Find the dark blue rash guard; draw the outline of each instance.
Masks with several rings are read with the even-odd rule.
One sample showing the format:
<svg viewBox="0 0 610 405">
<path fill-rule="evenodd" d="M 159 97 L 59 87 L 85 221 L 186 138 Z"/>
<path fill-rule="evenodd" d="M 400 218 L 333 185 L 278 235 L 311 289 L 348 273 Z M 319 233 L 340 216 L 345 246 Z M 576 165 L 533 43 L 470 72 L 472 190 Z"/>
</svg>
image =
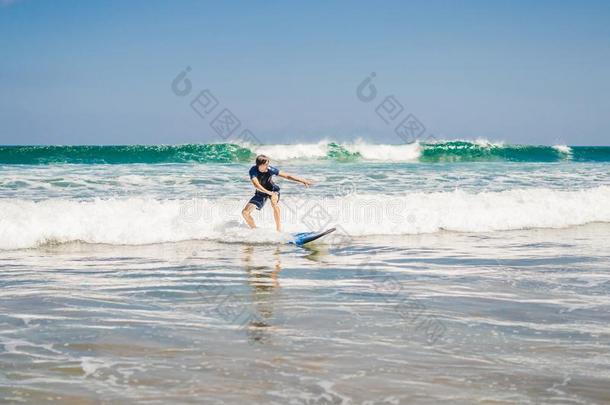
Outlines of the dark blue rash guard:
<svg viewBox="0 0 610 405">
<path fill-rule="evenodd" d="M 257 178 L 262 187 L 270 191 L 278 192 L 278 202 L 279 200 L 279 195 L 280 187 L 275 184 L 272 180 L 272 175 L 279 175 L 279 171 L 276 167 L 269 166 L 267 172 L 260 172 L 255 164 L 250 170 L 249 173 L 250 179 Z M 254 204 L 259 211 L 265 204 L 266 200 L 271 197 L 267 194 L 263 193 L 256 189 L 255 195 L 250 199 L 249 203 Z"/>
</svg>

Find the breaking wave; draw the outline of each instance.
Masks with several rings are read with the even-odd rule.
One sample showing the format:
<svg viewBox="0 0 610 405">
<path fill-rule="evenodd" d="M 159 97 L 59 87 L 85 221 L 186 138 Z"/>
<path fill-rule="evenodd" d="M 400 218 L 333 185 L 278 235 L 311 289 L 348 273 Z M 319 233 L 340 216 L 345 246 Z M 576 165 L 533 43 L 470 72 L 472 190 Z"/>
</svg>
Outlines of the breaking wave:
<svg viewBox="0 0 610 405">
<path fill-rule="evenodd" d="M 569 160 L 577 161 L 610 162 L 610 147 L 514 145 L 509 145 L 481 140 L 472 142 L 459 140 L 428 143 L 396 144 L 376 144 L 360 141 L 349 143 L 322 141 L 316 143 L 263 145 L 241 145 L 229 143 L 175 145 L 73 146 L 0 146 L 0 164 L 44 165 L 49 164 L 128 164 L 137 163 L 150 164 L 173 163 L 227 163 L 250 162 L 256 154 L 263 153 L 267 154 L 275 160 L 325 160 L 344 162 L 374 161 L 379 162 L 472 162 L 485 161 L 552 162 Z"/>
<path fill-rule="evenodd" d="M 54 199 L 37 202 L 19 199 L 0 199 L 0 249 L 31 248 L 50 243 L 66 243 L 76 241 L 123 245 L 135 245 L 205 239 L 241 243 L 282 243 L 289 239 L 289 233 L 338 226 L 342 233 L 351 236 L 382 235 L 401 235 L 439 232 L 444 230 L 462 232 L 484 232 L 531 228 L 562 228 L 594 222 L 610 222 L 610 187 L 602 186 L 578 191 L 564 191 L 539 188 L 475 193 L 458 190 L 449 192 L 414 193 L 399 196 L 369 195 L 352 195 L 330 198 L 316 198 L 303 200 L 287 197 L 282 202 L 282 213 L 286 234 L 278 234 L 272 230 L 273 219 L 270 208 L 255 213 L 255 219 L 262 227 L 256 231 L 248 230 L 239 215 L 245 201 L 238 199 L 159 200 L 142 198 L 100 199 L 85 201 Z"/>
</svg>

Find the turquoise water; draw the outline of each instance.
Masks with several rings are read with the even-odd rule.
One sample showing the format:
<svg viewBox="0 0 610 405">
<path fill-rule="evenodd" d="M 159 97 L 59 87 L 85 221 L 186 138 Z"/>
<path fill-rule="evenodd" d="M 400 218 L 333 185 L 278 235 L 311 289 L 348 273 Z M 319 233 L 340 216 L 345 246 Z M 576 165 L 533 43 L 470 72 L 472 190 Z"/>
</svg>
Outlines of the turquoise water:
<svg viewBox="0 0 610 405">
<path fill-rule="evenodd" d="M 523 147 L 457 142 L 433 146 L 407 145 L 333 144 L 322 142 L 308 145 L 139 147 L 0 148 L 0 397 L 3 402 L 62 402 L 83 403 L 168 402 L 314 404 L 493 403 L 610 403 L 610 282 L 610 163 L 605 160 L 607 148 Z M 268 153 L 278 168 L 316 181 L 310 189 L 283 180 L 280 204 L 286 233 L 275 233 L 269 206 L 253 215 L 260 229 L 252 232 L 242 221 L 239 213 L 253 192 L 247 174 L 253 153 Z M 339 231 L 304 249 L 284 244 L 292 232 L 320 229 L 336 225 Z"/>
</svg>

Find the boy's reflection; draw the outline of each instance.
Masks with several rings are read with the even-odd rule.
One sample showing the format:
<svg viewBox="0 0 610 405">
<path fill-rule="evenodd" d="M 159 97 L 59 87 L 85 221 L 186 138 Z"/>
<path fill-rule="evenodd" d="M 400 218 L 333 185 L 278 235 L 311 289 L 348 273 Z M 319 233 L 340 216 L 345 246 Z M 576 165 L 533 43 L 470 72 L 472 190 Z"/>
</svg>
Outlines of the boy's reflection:
<svg viewBox="0 0 610 405">
<path fill-rule="evenodd" d="M 259 264 L 253 260 L 255 248 L 254 246 L 246 246 L 244 249 L 243 259 L 244 267 L 248 275 L 248 281 L 251 287 L 252 299 L 252 307 L 253 315 L 246 328 L 249 344 L 264 343 L 269 340 L 272 327 L 271 321 L 273 317 L 274 303 L 277 299 L 280 285 L 278 279 L 278 275 L 281 270 L 280 246 L 276 247 L 273 253 L 274 258 L 273 262 L 273 266 Z M 261 252 L 267 249 L 259 248 Z M 268 257 L 267 253 L 261 257 Z"/>
<path fill-rule="evenodd" d="M 243 259 L 244 267 L 248 275 L 248 282 L 251 286 L 252 302 L 250 319 L 246 326 L 249 344 L 266 343 L 269 339 L 274 328 L 272 321 L 276 302 L 279 302 L 280 285 L 278 276 L 281 270 L 281 250 L 280 246 L 273 248 L 273 264 L 264 258 L 270 257 L 270 247 L 254 246 L 244 246 Z M 319 261 L 323 256 L 320 251 L 310 247 L 302 247 L 309 253 L 303 258 L 313 261 Z M 277 325 L 278 319 L 273 322 Z"/>
</svg>

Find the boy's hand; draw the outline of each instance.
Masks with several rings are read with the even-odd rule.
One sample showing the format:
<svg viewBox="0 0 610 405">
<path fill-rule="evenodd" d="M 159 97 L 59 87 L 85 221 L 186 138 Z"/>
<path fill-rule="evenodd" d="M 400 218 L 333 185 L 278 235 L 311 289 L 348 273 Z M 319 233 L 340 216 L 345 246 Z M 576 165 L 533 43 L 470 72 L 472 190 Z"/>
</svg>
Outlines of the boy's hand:
<svg viewBox="0 0 610 405">
<path fill-rule="evenodd" d="M 314 182 L 309 180 L 303 179 L 302 184 L 306 187 L 308 187 L 314 184 Z"/>
</svg>

